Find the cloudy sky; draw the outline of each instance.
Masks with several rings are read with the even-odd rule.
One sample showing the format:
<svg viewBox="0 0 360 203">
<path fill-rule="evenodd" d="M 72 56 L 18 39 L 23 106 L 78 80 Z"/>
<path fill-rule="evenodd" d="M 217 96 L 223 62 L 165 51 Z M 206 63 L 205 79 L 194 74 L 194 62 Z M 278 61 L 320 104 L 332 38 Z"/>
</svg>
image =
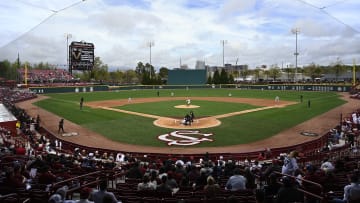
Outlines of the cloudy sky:
<svg viewBox="0 0 360 203">
<path fill-rule="evenodd" d="M 268 65 L 277 64 L 281 66 L 295 64 L 295 35 L 291 31 L 295 28 L 299 29 L 298 40 L 298 64 L 302 66 L 313 62 L 317 64 L 327 65 L 338 60 L 351 65 L 354 58 L 360 64 L 360 0 L 354 0 L 85 0 L 0 0 L 0 60 L 15 61 L 19 52 L 21 61 L 28 61 L 32 63 L 47 62 L 51 64 L 59 64 L 59 67 L 66 67 L 67 34 L 71 34 L 68 42 L 84 40 L 95 44 L 95 55 L 100 57 L 103 62 L 114 68 L 125 69 L 134 68 L 139 61 L 146 63 L 150 61 L 150 50 L 149 43 L 153 42 L 151 62 L 157 68 L 162 67 L 175 68 L 179 67 L 180 62 L 194 68 L 196 61 L 201 60 L 210 66 L 223 65 L 223 49 L 225 63 L 236 64 L 248 64 L 250 69 L 263 64 Z"/>
</svg>

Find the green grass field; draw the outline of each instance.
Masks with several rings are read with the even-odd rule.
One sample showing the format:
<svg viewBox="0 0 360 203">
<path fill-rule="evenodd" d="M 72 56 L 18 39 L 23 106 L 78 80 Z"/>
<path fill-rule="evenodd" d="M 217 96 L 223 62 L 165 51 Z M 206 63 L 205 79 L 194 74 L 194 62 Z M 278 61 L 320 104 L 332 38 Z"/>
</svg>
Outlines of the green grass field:
<svg viewBox="0 0 360 203">
<path fill-rule="evenodd" d="M 204 142 L 194 147 L 199 147 L 222 146 L 247 143 L 263 139 L 289 128 L 327 111 L 344 103 L 335 92 L 309 92 L 287 91 L 270 91 L 230 89 L 192 89 L 188 90 L 160 90 L 160 97 L 169 97 L 173 91 L 175 97 L 227 97 L 230 92 L 233 97 L 274 99 L 278 95 L 280 100 L 295 101 L 299 103 L 282 108 L 277 108 L 229 117 L 221 119 L 222 125 L 213 128 L 201 129 L 202 133 L 213 133 L 214 142 Z M 85 102 L 117 99 L 138 98 L 144 98 L 157 97 L 157 90 L 131 90 L 129 91 L 81 93 L 57 94 L 47 94 L 50 98 L 36 103 L 36 105 L 91 130 L 101 134 L 112 140 L 131 144 L 161 147 L 167 147 L 166 143 L 158 140 L 159 135 L 168 133 L 174 130 L 158 127 L 153 125 L 154 119 L 105 110 L 84 107 L 82 111 L 79 108 L 80 97 L 84 97 Z M 178 101 L 157 102 L 125 105 L 117 108 L 161 116 L 174 117 L 181 117 L 190 110 L 172 108 L 173 106 L 186 103 L 181 100 Z M 199 105 L 201 108 L 194 109 L 195 115 L 200 117 L 215 115 L 259 107 L 247 104 L 207 101 L 199 101 L 193 100 L 192 104 Z M 311 108 L 307 107 L 307 100 L 311 100 Z M 300 95 L 303 95 L 303 103 L 299 102 Z"/>
</svg>

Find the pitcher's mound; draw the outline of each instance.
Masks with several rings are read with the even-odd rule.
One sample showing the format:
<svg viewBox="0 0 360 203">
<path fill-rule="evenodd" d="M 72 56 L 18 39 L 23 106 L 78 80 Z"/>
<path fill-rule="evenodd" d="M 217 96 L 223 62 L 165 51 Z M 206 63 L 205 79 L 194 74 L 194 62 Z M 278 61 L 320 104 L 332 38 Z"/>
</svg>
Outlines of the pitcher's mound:
<svg viewBox="0 0 360 203">
<path fill-rule="evenodd" d="M 209 117 L 197 119 L 194 120 L 191 125 L 183 125 L 182 123 L 182 119 L 170 118 L 165 117 L 161 117 L 153 122 L 155 124 L 154 125 L 165 128 L 176 129 L 200 129 L 214 127 L 220 125 L 221 123 L 220 121 L 213 117 Z"/>
<path fill-rule="evenodd" d="M 201 106 L 193 105 L 178 105 L 173 107 L 178 108 L 185 108 L 183 109 L 190 108 L 188 109 L 194 108 L 198 108 Z"/>
</svg>

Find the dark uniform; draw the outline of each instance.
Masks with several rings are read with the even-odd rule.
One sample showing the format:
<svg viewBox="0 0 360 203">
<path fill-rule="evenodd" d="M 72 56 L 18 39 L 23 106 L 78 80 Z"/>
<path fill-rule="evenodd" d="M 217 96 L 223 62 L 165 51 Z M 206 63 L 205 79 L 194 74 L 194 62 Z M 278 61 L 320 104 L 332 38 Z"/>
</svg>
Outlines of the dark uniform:
<svg viewBox="0 0 360 203">
<path fill-rule="evenodd" d="M 80 110 L 81 110 L 83 106 L 84 99 L 85 98 L 81 97 L 80 102 Z"/>
<path fill-rule="evenodd" d="M 63 127 L 64 125 L 64 119 L 61 119 L 59 122 L 58 134 L 59 132 L 60 134 L 60 130 L 64 133 L 65 132 Z"/>
<path fill-rule="evenodd" d="M 191 122 L 195 121 L 194 120 L 194 116 L 195 118 L 193 111 L 190 111 L 190 114 Z"/>
</svg>

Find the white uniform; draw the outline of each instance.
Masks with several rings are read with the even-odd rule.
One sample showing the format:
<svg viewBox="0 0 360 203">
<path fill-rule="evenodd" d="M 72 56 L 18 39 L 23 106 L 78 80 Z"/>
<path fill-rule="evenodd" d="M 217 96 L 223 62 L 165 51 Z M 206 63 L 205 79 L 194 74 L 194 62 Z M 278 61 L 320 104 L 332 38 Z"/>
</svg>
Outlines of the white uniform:
<svg viewBox="0 0 360 203">
<path fill-rule="evenodd" d="M 276 96 L 275 98 L 275 102 L 279 102 L 279 96 Z"/>
<path fill-rule="evenodd" d="M 186 100 L 187 105 L 190 105 L 191 104 L 191 100 L 189 99 Z"/>
</svg>

